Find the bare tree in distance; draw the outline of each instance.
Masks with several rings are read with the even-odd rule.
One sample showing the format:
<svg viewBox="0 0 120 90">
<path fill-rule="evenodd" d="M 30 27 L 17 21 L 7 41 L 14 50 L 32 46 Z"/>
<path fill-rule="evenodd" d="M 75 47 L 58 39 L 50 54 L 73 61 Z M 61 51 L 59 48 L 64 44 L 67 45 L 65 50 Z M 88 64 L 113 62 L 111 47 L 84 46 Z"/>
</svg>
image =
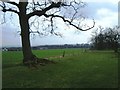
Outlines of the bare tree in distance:
<svg viewBox="0 0 120 90">
<path fill-rule="evenodd" d="M 110 27 L 106 28 L 102 28 L 100 25 L 100 28 L 99 26 L 95 32 L 94 31 L 91 39 L 92 45 L 91 49 L 92 47 L 92 49 L 101 50 L 107 50 L 105 49 L 110 50 L 114 50 L 114 52 L 118 53 L 119 52 L 120 44 L 120 26 L 115 26 L 111 28 Z M 99 33 L 98 31 L 99 29 Z"/>
<path fill-rule="evenodd" d="M 45 35 L 49 33 L 57 35 L 62 35 L 58 32 L 55 32 L 55 30 L 57 27 L 55 21 L 59 19 L 61 19 L 66 25 L 71 26 L 72 26 L 77 29 L 81 31 L 86 31 L 91 29 L 95 26 L 95 22 L 93 19 L 93 24 L 92 26 L 88 26 L 87 24 L 82 23 L 83 20 L 83 23 L 86 18 L 85 18 L 81 12 L 80 14 L 80 10 L 85 7 L 85 3 L 79 0 L 43 0 L 31 0 L 31 2 L 27 2 L 30 0 L 19 0 L 15 2 L 12 0 L 11 1 L 7 0 L 5 1 L 0 1 L 0 8 L 2 8 L 2 11 L 5 12 L 12 12 L 16 14 L 19 18 L 19 22 L 21 30 L 20 32 L 21 34 L 22 45 L 23 57 L 23 62 L 24 64 L 28 63 L 35 62 L 37 63 L 38 59 L 35 55 L 34 56 L 31 49 L 30 38 L 30 33 L 37 33 L 40 35 Z M 41 24 L 43 28 L 44 29 L 39 31 L 40 28 L 41 30 L 41 26 L 40 26 Z M 36 30 L 33 30 L 34 29 Z"/>
</svg>

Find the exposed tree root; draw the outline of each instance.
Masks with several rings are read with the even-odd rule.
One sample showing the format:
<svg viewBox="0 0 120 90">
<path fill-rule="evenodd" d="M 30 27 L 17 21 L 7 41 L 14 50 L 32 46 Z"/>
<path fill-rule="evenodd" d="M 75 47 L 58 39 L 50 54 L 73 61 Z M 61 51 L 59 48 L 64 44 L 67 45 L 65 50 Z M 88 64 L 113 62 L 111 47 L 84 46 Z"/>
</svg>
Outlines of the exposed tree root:
<svg viewBox="0 0 120 90">
<path fill-rule="evenodd" d="M 33 67 L 38 68 L 38 65 L 45 66 L 47 64 L 55 64 L 56 62 L 43 58 L 39 58 L 34 55 L 33 56 L 32 58 L 28 60 L 23 60 L 26 62 L 23 62 L 24 64 L 25 65 L 29 67 L 29 68 Z"/>
</svg>

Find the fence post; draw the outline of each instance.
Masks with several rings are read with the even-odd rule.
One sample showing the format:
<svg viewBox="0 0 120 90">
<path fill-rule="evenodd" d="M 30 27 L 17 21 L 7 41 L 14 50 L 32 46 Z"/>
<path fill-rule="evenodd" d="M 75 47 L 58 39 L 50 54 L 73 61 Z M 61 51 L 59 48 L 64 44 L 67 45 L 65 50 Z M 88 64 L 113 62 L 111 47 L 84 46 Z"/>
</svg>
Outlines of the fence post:
<svg viewBox="0 0 120 90">
<path fill-rule="evenodd" d="M 63 51 L 63 58 L 65 55 L 65 51 Z"/>
</svg>

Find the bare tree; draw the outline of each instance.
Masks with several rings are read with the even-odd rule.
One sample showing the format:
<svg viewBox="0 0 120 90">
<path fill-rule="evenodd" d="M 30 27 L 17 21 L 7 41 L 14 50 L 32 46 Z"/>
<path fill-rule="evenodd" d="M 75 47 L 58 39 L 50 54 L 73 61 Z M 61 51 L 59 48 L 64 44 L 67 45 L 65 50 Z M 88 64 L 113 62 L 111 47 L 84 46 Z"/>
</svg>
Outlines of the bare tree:
<svg viewBox="0 0 120 90">
<path fill-rule="evenodd" d="M 93 49 L 102 50 L 108 49 L 109 50 L 110 49 L 116 51 L 114 52 L 118 52 L 118 50 L 120 46 L 120 27 L 118 26 L 116 26 L 112 28 L 103 28 L 99 27 L 100 32 L 95 31 L 94 35 L 92 36 L 91 41 L 93 45 L 92 49 L 93 47 Z"/>
<path fill-rule="evenodd" d="M 32 30 L 32 26 L 36 27 L 36 29 L 39 29 L 40 22 L 47 21 L 48 23 L 48 24 L 44 26 L 47 27 L 43 29 L 46 30 L 47 30 L 46 28 L 50 27 L 49 31 L 51 34 L 60 35 L 60 33 L 56 33 L 54 29 L 55 29 L 55 23 L 54 21 L 58 18 L 62 20 L 65 24 L 70 25 L 81 31 L 86 31 L 93 28 L 95 24 L 94 19 L 93 22 L 93 26 L 88 26 L 84 24 L 84 26 L 83 28 L 83 24 L 80 23 L 84 20 L 85 20 L 85 17 L 81 15 L 83 14 L 81 12 L 80 14 L 81 7 L 82 9 L 85 5 L 86 4 L 78 0 L 44 0 L 32 0 L 32 2 L 28 2 L 28 0 L 19 0 L 19 2 L 15 2 L 7 0 L 6 2 L 4 1 L 0 1 L 0 7 L 1 7 L 3 12 L 12 12 L 18 15 L 19 19 L 19 21 L 21 29 L 21 38 L 22 42 L 23 58 L 23 63 L 30 62 L 30 61 L 34 61 L 36 60 L 36 56 L 34 55 L 33 54 L 31 50 L 30 39 L 30 35 L 31 31 L 33 33 L 43 34 L 42 32 L 37 30 L 35 31 Z M 42 21 L 39 21 L 38 17 L 43 17 Z M 34 17 L 33 21 L 29 20 L 33 17 Z M 44 31 L 46 32 L 48 31 Z"/>
</svg>

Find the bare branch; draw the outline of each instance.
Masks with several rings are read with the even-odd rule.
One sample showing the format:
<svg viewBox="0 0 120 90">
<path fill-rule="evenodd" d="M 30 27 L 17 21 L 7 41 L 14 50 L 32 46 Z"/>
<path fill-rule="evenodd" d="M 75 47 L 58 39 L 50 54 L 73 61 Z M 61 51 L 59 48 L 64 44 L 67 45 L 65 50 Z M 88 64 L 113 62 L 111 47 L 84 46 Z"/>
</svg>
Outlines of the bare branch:
<svg viewBox="0 0 120 90">
<path fill-rule="evenodd" d="M 41 16 L 47 12 L 45 11 L 48 11 L 53 8 L 59 8 L 61 6 L 61 2 L 57 2 L 57 3 L 52 2 L 52 4 L 44 9 L 42 10 L 37 10 L 33 12 L 28 14 L 28 18 L 30 18 L 30 17 L 35 15 L 40 16 Z"/>
<path fill-rule="evenodd" d="M 1 11 L 6 12 L 8 11 L 13 12 L 18 14 L 20 12 L 17 12 L 17 11 L 10 8 L 8 9 L 3 8 L 3 10 Z"/>
<path fill-rule="evenodd" d="M 18 7 L 18 4 L 14 2 L 6 2 L 13 5 L 14 5 Z"/>
<path fill-rule="evenodd" d="M 45 7 L 49 5 L 51 3 L 47 2 L 46 1 L 46 0 L 43 2 L 45 3 L 40 3 L 37 1 L 36 3 L 35 0 L 32 0 L 32 3 L 30 3 L 34 6 L 33 7 L 32 6 L 33 10 L 37 10 L 37 8 L 41 9 L 41 10 L 45 9 L 42 7 Z"/>
<path fill-rule="evenodd" d="M 3 1 L 5 0 L 1 1 L 7 3 L 14 5 L 18 7 L 18 4 L 15 2 L 8 0 Z"/>
<path fill-rule="evenodd" d="M 18 14 L 20 13 L 16 11 L 18 10 L 13 10 L 12 8 L 8 8 L 7 10 L 5 3 L 3 2 L 2 1 L 3 5 L 0 5 L 1 8 L 2 6 L 2 11 L 5 12 L 10 11 L 8 12 L 13 12 L 17 14 Z"/>
<path fill-rule="evenodd" d="M 86 28 L 88 29 L 82 29 L 78 26 L 80 25 L 76 25 L 72 23 L 75 18 L 75 17 L 78 12 L 77 9 L 78 11 L 79 7 L 75 7 L 74 4 L 79 5 L 82 3 L 84 5 L 80 6 L 83 7 L 86 5 L 82 2 L 79 2 L 79 3 L 74 0 L 72 1 L 68 4 L 61 2 L 52 2 L 50 3 L 52 4 L 47 7 L 41 10 L 39 10 L 33 11 L 33 12 L 28 14 L 28 18 L 30 18 L 30 17 L 35 15 L 40 16 L 44 15 L 46 17 L 51 17 L 51 21 L 50 19 L 51 23 L 51 27 L 52 27 L 51 33 L 53 30 L 53 22 L 52 18 L 55 17 L 61 18 L 63 21 L 68 23 L 72 26 L 73 26 L 78 29 L 82 31 L 86 31 L 93 28 L 95 26 L 95 22 L 93 19 L 93 26 L 91 27 Z M 72 19 L 70 19 L 70 21 L 64 18 L 66 17 L 63 16 L 55 15 L 55 13 L 59 12 L 60 10 L 53 13 L 53 14 L 47 15 L 46 12 L 54 8 L 60 8 L 61 6 L 66 7 L 72 7 L 74 11 L 74 13 L 72 17 Z M 33 5 L 39 5 L 38 1 L 37 4 L 33 3 L 35 4 Z"/>
<path fill-rule="evenodd" d="M 69 24 L 77 29 L 82 31 L 86 31 L 92 29 L 95 25 L 95 21 L 93 19 L 93 26 L 86 29 L 82 29 L 79 27 L 75 25 L 70 21 L 66 19 L 62 16 L 56 15 L 51 14 L 51 15 L 44 14 L 45 17 L 56 17 L 60 18 L 65 22 L 69 23 Z"/>
<path fill-rule="evenodd" d="M 3 8 L 3 7 L 0 3 L 0 7 Z"/>
<path fill-rule="evenodd" d="M 51 22 L 51 33 L 52 35 L 54 31 L 53 26 L 54 26 L 53 23 L 53 18 L 52 16 L 50 20 Z"/>
</svg>

